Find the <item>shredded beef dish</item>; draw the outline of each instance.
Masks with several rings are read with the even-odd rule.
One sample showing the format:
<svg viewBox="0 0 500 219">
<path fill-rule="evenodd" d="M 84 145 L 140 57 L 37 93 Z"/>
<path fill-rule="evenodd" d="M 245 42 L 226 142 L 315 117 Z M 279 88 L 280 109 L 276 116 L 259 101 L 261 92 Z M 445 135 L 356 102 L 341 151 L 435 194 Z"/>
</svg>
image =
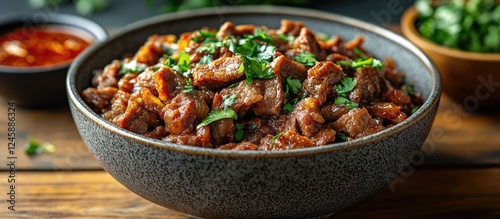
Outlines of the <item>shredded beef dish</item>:
<svg viewBox="0 0 500 219">
<path fill-rule="evenodd" d="M 92 85 L 81 93 L 84 100 L 96 113 L 117 126 L 142 135 L 172 143 L 219 149 L 248 150 L 281 150 L 319 146 L 339 142 L 348 141 L 375 133 L 400 123 L 412 114 L 422 103 L 422 97 L 414 91 L 414 84 L 405 81 L 405 76 L 397 70 L 396 65 L 392 59 L 379 60 L 369 54 L 363 46 L 364 37 L 360 36 L 347 42 L 339 36 L 330 37 L 311 31 L 300 21 L 282 20 L 279 30 L 263 26 L 247 25 L 236 25 L 230 22 L 224 23 L 218 30 L 206 27 L 179 35 L 151 35 L 136 53 L 120 60 L 114 60 L 102 69 L 95 70 Z"/>
</svg>

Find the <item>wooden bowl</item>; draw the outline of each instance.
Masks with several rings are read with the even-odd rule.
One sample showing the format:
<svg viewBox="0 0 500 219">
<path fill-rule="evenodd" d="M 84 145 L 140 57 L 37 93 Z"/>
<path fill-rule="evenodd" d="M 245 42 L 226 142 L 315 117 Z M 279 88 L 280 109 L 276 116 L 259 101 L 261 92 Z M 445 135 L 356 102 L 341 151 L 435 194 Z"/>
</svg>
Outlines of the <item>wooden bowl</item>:
<svg viewBox="0 0 500 219">
<path fill-rule="evenodd" d="M 403 35 L 416 45 L 428 55 L 438 68 L 442 76 L 443 91 L 462 105 L 469 111 L 473 111 L 479 109 L 496 108 L 500 107 L 500 53 L 490 54 L 462 51 L 445 47 L 426 39 L 420 35 L 416 28 L 415 22 L 417 15 L 417 11 L 413 6 L 405 11 L 400 22 Z"/>
</svg>

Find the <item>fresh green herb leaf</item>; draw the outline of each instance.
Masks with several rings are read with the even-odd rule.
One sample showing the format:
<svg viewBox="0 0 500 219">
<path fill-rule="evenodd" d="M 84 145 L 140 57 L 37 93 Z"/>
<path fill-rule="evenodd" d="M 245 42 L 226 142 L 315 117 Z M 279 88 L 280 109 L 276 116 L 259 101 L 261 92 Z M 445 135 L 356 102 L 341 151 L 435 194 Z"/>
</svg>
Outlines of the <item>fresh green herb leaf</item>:
<svg viewBox="0 0 500 219">
<path fill-rule="evenodd" d="M 354 88 L 357 82 L 356 80 L 350 77 L 346 77 L 339 82 L 341 83 L 334 86 L 334 87 L 339 95 L 342 94 L 347 94 L 347 93 L 352 91 Z"/>
<path fill-rule="evenodd" d="M 244 72 L 245 68 L 244 62 L 243 61 L 240 65 L 239 69 L 238 70 L 239 75 L 240 74 Z"/>
<path fill-rule="evenodd" d="M 173 57 L 168 57 L 164 63 L 164 66 L 171 68 L 175 65 L 175 59 L 171 58 Z"/>
<path fill-rule="evenodd" d="M 284 134 L 284 132 L 282 132 L 278 134 L 273 136 L 271 140 L 271 147 L 274 147 L 275 143 L 278 138 Z"/>
<path fill-rule="evenodd" d="M 165 55 L 170 56 L 174 54 L 174 49 L 164 44 L 161 45 L 162 51 L 163 51 Z"/>
<path fill-rule="evenodd" d="M 236 94 L 231 94 L 233 95 L 229 95 L 223 96 L 222 101 L 223 99 L 223 105 L 224 109 L 225 109 L 229 108 L 233 106 L 236 99 L 238 95 Z"/>
<path fill-rule="evenodd" d="M 420 107 L 421 106 L 417 106 L 415 107 L 411 110 L 411 114 L 414 114 Z"/>
<path fill-rule="evenodd" d="M 407 83 L 406 86 L 406 93 L 411 96 L 415 96 L 415 85 L 411 83 Z"/>
<path fill-rule="evenodd" d="M 281 33 L 277 35 L 278 37 L 278 39 L 289 42 L 293 42 L 295 38 L 294 37 L 293 35 L 288 35 Z"/>
<path fill-rule="evenodd" d="M 157 66 L 153 66 L 151 69 L 155 72 L 159 70 L 161 68 Z"/>
<path fill-rule="evenodd" d="M 356 47 L 355 49 L 354 47 L 353 53 L 362 58 L 367 58 L 367 56 L 360 48 Z"/>
<path fill-rule="evenodd" d="M 197 52 L 203 53 L 201 52 L 208 52 L 206 53 L 212 54 L 216 52 L 219 49 L 225 46 L 223 42 L 208 42 L 206 43 L 205 43 L 201 46 L 197 48 Z"/>
<path fill-rule="evenodd" d="M 342 141 L 346 141 L 347 140 L 347 136 L 345 133 L 341 132 L 338 132 L 337 131 L 336 136 L 342 140 Z"/>
<path fill-rule="evenodd" d="M 189 77 L 190 73 L 191 75 L 190 64 L 190 56 L 188 53 L 184 52 L 181 52 L 179 56 L 179 61 L 178 59 L 177 65 L 175 65 L 172 67 L 171 68 L 176 71 L 183 75 L 185 77 Z"/>
<path fill-rule="evenodd" d="M 335 99 L 335 103 L 339 105 L 345 105 L 348 110 L 356 108 L 358 108 L 358 104 L 349 100 L 348 98 L 341 96 Z"/>
<path fill-rule="evenodd" d="M 331 37 L 327 34 L 322 32 L 318 32 L 317 34 L 318 38 L 322 41 L 328 41 Z"/>
<path fill-rule="evenodd" d="M 230 108 L 228 108 L 221 111 L 222 110 L 213 110 L 208 113 L 207 117 L 200 122 L 196 128 L 197 129 L 198 129 L 211 123 L 219 120 L 226 119 L 237 119 L 238 117 L 236 112 Z"/>
<path fill-rule="evenodd" d="M 302 88 L 302 84 L 300 80 L 298 79 L 294 79 L 289 76 L 286 80 L 286 86 L 291 90 L 293 94 L 297 94 L 300 90 Z"/>
<path fill-rule="evenodd" d="M 294 107 L 293 106 L 291 103 L 286 103 L 283 108 L 288 111 L 291 112 L 292 112 Z"/>
<path fill-rule="evenodd" d="M 205 55 L 201 57 L 199 62 L 197 63 L 200 64 L 208 64 L 212 62 L 213 60 L 213 59 L 212 55 L 207 55 L 209 54 Z"/>
<path fill-rule="evenodd" d="M 249 35 L 245 37 L 252 40 L 257 40 L 271 44 L 274 42 L 274 38 L 272 36 L 268 35 L 266 31 L 260 28 L 259 28 L 255 30 L 254 35 Z"/>
<path fill-rule="evenodd" d="M 39 154 L 44 153 L 54 153 L 56 149 L 55 146 L 50 143 L 46 142 L 43 142 L 31 136 L 29 138 L 28 136 L 28 141 L 25 147 L 25 153 L 30 156 Z"/>
<path fill-rule="evenodd" d="M 336 63 L 341 66 L 355 68 L 359 68 L 369 66 L 369 67 L 381 69 L 384 66 L 382 62 L 379 60 L 372 57 L 366 59 L 362 58 L 358 59 L 354 61 L 337 61 Z"/>
<path fill-rule="evenodd" d="M 235 134 L 235 140 L 236 142 L 240 142 L 242 141 L 244 136 L 244 132 L 243 128 L 244 128 L 243 124 L 239 123 L 240 122 L 235 122 L 236 131 Z"/>
<path fill-rule="evenodd" d="M 121 68 L 119 72 L 119 75 L 123 75 L 129 73 L 137 74 L 143 72 L 146 68 L 148 66 L 142 63 L 138 63 L 136 60 L 132 60 L 127 63 L 123 62 L 121 64 Z"/>
<path fill-rule="evenodd" d="M 296 61 L 303 64 L 305 66 L 314 66 L 316 62 L 316 58 L 314 54 L 307 52 L 302 52 L 300 53 L 294 57 L 294 61 Z"/>
<path fill-rule="evenodd" d="M 249 130 L 249 131 L 253 132 L 254 131 L 258 128 L 258 124 L 253 123 L 251 124 L 250 124 L 248 128 Z"/>
<path fill-rule="evenodd" d="M 248 84 L 252 82 L 254 78 L 255 79 L 271 79 L 275 77 L 273 68 L 268 68 L 267 63 L 255 58 L 253 58 L 242 56 L 243 61 L 245 64 L 245 68 L 244 66 L 245 72 L 246 80 Z"/>
<path fill-rule="evenodd" d="M 190 81 L 188 80 L 186 80 L 186 86 L 185 84 L 183 91 L 182 89 L 182 93 L 187 94 L 191 94 L 195 92 L 194 87 Z"/>
</svg>

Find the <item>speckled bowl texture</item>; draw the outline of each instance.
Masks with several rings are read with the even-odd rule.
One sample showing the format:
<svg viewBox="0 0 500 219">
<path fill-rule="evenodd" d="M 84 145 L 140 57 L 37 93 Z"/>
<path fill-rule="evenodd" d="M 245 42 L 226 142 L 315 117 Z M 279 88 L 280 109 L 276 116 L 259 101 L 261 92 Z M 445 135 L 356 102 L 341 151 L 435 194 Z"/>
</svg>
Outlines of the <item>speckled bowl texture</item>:
<svg viewBox="0 0 500 219">
<path fill-rule="evenodd" d="M 113 35 L 106 41 L 88 50 L 72 63 L 67 79 L 67 88 L 72 115 L 83 140 L 92 154 L 113 177 L 129 189 L 146 199 L 165 207 L 193 216 L 207 218 L 301 218 L 330 216 L 374 193 L 392 181 L 411 162 L 413 157 L 420 149 L 431 127 L 438 105 L 441 90 L 439 73 L 426 56 L 412 44 L 398 35 L 376 26 L 333 14 L 285 7 L 221 7 L 217 8 L 163 15 L 129 25 Z M 358 35 L 365 35 L 365 47 L 377 57 L 393 57 L 402 71 L 406 72 L 408 81 L 416 81 L 416 89 L 421 92 L 426 102 L 416 113 L 400 124 L 378 133 L 349 142 L 317 147 L 284 151 L 227 151 L 172 144 L 152 139 L 118 128 L 101 118 L 86 106 L 79 93 L 91 84 L 92 70 L 101 68 L 115 59 L 120 58 L 125 54 L 135 52 L 151 34 L 178 34 L 208 26 L 217 28 L 227 20 L 239 24 L 255 24 L 278 28 L 283 18 L 304 21 L 313 31 L 339 35 L 349 40 Z"/>
</svg>

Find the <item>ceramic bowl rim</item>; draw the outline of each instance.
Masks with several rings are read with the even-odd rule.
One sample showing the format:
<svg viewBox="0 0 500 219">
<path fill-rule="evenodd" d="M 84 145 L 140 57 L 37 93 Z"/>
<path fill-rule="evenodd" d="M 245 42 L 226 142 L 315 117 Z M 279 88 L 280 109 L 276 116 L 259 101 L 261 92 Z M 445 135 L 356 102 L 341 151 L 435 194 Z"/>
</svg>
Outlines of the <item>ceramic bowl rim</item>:
<svg viewBox="0 0 500 219">
<path fill-rule="evenodd" d="M 215 157 L 250 158 L 274 157 L 275 158 L 297 156 L 305 156 L 324 153 L 358 147 L 362 147 L 395 135 L 400 132 L 407 129 L 427 116 L 439 102 L 441 90 L 441 79 L 438 70 L 429 58 L 413 44 L 399 35 L 381 27 L 351 18 L 331 13 L 308 9 L 303 9 L 281 6 L 233 6 L 225 14 L 255 14 L 255 13 L 298 16 L 340 23 L 362 29 L 392 40 L 397 44 L 409 50 L 423 62 L 433 79 L 432 90 L 428 98 L 416 112 L 401 123 L 385 130 L 368 136 L 351 141 L 307 148 L 277 151 L 245 151 L 221 150 L 168 143 L 163 141 L 146 137 L 118 127 L 103 119 L 89 108 L 77 91 L 76 78 L 79 66 L 92 54 L 98 52 L 100 48 L 107 44 L 118 40 L 123 36 L 144 27 L 171 20 L 187 19 L 195 17 L 215 15 L 226 10 L 218 9 L 201 9 L 156 16 L 129 24 L 111 35 L 106 41 L 98 43 L 93 47 L 85 51 L 72 63 L 68 72 L 66 83 L 69 101 L 73 107 L 94 123 L 112 133 L 143 145 L 175 152 Z"/>
<path fill-rule="evenodd" d="M 79 29 L 89 33 L 92 37 L 94 41 L 88 46 L 90 47 L 98 43 L 98 42 L 106 40 L 108 36 L 106 29 L 98 23 L 88 18 L 76 15 L 61 13 L 46 13 L 46 21 L 38 22 L 35 20 L 33 15 L 25 14 L 16 15 L 5 17 L 0 20 L 0 26 L 4 26 L 24 22 L 32 22 L 27 25 L 51 25 L 66 26 Z M 50 72 L 68 68 L 71 64 L 78 56 L 73 59 L 68 61 L 53 65 L 45 66 L 19 67 L 0 65 L 0 72 L 3 74 L 22 74 Z"/>
<path fill-rule="evenodd" d="M 403 35 L 414 40 L 417 45 L 421 45 L 423 50 L 427 50 L 436 52 L 445 56 L 450 56 L 455 58 L 472 60 L 479 61 L 500 61 L 500 53 L 486 53 L 472 52 L 461 50 L 445 47 L 434 42 L 421 36 L 417 30 L 415 26 L 415 20 L 417 16 L 417 11 L 414 5 L 405 11 L 402 16 L 400 24 Z"/>
</svg>

